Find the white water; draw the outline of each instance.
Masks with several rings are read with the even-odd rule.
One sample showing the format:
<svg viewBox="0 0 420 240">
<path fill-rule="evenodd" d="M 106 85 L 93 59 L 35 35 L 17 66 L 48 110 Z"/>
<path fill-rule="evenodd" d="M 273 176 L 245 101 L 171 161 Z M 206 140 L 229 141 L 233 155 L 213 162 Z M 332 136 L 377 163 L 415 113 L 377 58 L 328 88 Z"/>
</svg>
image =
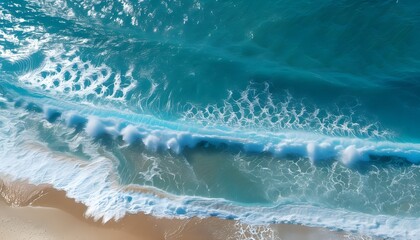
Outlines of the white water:
<svg viewBox="0 0 420 240">
<path fill-rule="evenodd" d="M 194 148 L 199 142 L 206 142 L 212 145 L 225 144 L 232 147 L 239 146 L 244 152 L 266 152 L 278 157 L 290 155 L 295 155 L 307 158 L 315 164 L 321 161 L 337 159 L 345 165 L 350 167 L 361 161 L 369 161 L 371 156 L 388 156 L 402 158 L 413 163 L 419 163 L 420 144 L 416 144 L 343 137 L 333 137 L 294 131 L 279 133 L 269 133 L 247 132 L 226 128 L 203 127 L 183 124 L 183 122 L 169 122 L 143 115 L 131 115 L 127 113 L 97 108 L 88 110 L 85 106 L 57 104 L 50 100 L 27 97 L 27 101 L 21 101 L 20 107 L 13 109 L 14 102 L 7 102 L 6 98 L 0 99 L 5 106 L 1 111 L 0 161 L 0 172 L 14 179 L 24 179 L 36 184 L 46 183 L 66 192 L 68 196 L 88 206 L 87 215 L 106 222 L 112 218 L 118 219 L 129 213 L 145 212 L 158 217 L 172 217 L 181 218 L 197 216 L 202 217 L 216 216 L 227 219 L 236 219 L 249 224 L 291 223 L 357 232 L 364 234 L 401 239 L 415 239 L 420 236 L 420 232 L 417 227 L 420 222 L 418 218 L 377 215 L 330 208 L 302 203 L 280 202 L 273 206 L 244 205 L 223 199 L 188 196 L 178 196 L 163 192 L 152 187 L 127 186 L 121 185 L 112 154 L 99 154 L 98 145 L 91 140 L 108 136 L 114 138 L 121 137 L 128 145 L 140 140 L 150 151 L 168 150 L 181 155 L 185 147 Z M 43 128 L 58 128 L 62 131 L 70 131 L 74 128 L 84 129 L 86 136 L 77 136 L 72 144 L 75 149 L 82 145 L 88 160 L 70 154 L 53 151 L 47 144 L 39 141 L 33 129 L 25 127 L 24 118 L 41 119 Z M 38 106 L 43 111 L 39 113 L 29 111 L 37 108 L 33 106 Z"/>
</svg>

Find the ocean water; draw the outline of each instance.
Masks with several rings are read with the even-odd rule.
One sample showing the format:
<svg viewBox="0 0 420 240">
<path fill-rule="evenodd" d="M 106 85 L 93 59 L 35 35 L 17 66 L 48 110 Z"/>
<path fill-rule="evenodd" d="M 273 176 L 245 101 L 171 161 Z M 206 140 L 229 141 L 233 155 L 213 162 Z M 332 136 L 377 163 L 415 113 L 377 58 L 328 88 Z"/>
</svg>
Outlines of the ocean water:
<svg viewBox="0 0 420 240">
<path fill-rule="evenodd" d="M 0 2 L 0 175 L 39 184 L 47 182 L 88 207 L 88 215 L 104 222 L 138 212 L 169 218 L 212 217 L 238 220 L 246 224 L 261 225 L 276 223 L 294 223 L 392 239 L 420 239 L 420 168 L 420 2 L 412 0 L 374 1 L 351 0 L 320 1 L 170 0 L 164 1 L 128 0 L 4 0 Z"/>
</svg>

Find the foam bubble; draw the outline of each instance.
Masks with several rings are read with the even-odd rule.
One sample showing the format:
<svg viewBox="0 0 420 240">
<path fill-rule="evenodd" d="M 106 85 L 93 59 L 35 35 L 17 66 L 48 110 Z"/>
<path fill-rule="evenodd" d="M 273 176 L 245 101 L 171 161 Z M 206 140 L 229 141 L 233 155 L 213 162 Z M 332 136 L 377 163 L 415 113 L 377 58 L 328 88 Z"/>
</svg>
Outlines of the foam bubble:
<svg viewBox="0 0 420 240">
<path fill-rule="evenodd" d="M 121 130 L 122 140 L 129 144 L 132 144 L 137 141 L 141 139 L 141 137 L 140 133 L 136 127 L 132 125 L 129 125 L 127 126 Z"/>
<path fill-rule="evenodd" d="M 153 151 L 157 151 L 157 150 L 161 144 L 161 143 L 160 139 L 156 136 L 152 134 L 150 134 L 143 138 L 143 143 L 144 143 L 146 147 Z"/>
<path fill-rule="evenodd" d="M 174 151 L 174 152 L 179 154 L 181 150 L 181 147 L 177 140 L 175 138 L 171 138 L 167 141 L 166 145 L 168 150 L 169 149 Z"/>
<path fill-rule="evenodd" d="M 86 126 L 85 130 L 88 135 L 95 138 L 102 136 L 107 133 L 106 128 L 106 127 L 98 118 L 94 117 L 89 117 Z"/>
<path fill-rule="evenodd" d="M 360 150 L 355 147 L 357 146 L 351 145 L 344 149 L 344 150 L 342 154 L 342 161 L 345 165 L 350 166 L 354 164 L 358 161 L 364 159 L 363 154 Z"/>
<path fill-rule="evenodd" d="M 325 160 L 336 158 L 335 153 L 334 146 L 329 142 L 323 142 L 319 143 L 313 142 L 309 142 L 307 145 L 307 155 L 310 160 L 314 163 L 320 160 L 327 159 Z"/>
</svg>

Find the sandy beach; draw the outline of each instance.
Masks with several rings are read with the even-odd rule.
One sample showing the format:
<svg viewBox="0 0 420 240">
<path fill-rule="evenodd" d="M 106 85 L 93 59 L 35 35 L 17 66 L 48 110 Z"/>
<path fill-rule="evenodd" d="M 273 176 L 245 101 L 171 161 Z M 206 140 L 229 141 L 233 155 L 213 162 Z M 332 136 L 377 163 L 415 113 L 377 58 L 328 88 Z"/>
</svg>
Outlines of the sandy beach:
<svg viewBox="0 0 420 240">
<path fill-rule="evenodd" d="M 114 239 L 153 239 L 244 239 L 251 236 L 266 239 L 280 239 L 284 240 L 301 239 L 356 239 L 355 236 L 340 232 L 335 232 L 323 229 L 295 225 L 281 224 L 268 226 L 250 227 L 232 220 L 223 220 L 215 218 L 200 219 L 194 218 L 185 220 L 175 219 L 159 219 L 149 215 L 141 214 L 130 215 L 117 222 L 113 221 L 104 224 L 85 217 L 86 206 L 66 197 L 65 192 L 56 190 L 47 185 L 37 186 L 22 182 L 13 182 L 1 181 L 0 220 L 0 236 L 4 239 L 31 239 L 35 240 L 54 239 L 99 239 L 103 240 Z"/>
</svg>

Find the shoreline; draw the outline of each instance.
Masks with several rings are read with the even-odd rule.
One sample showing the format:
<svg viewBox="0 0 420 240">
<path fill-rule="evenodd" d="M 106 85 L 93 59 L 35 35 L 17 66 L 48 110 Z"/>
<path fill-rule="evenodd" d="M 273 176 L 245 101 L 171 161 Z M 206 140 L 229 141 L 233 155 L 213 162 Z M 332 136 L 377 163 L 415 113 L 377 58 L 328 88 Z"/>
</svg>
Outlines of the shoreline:
<svg viewBox="0 0 420 240">
<path fill-rule="evenodd" d="M 237 221 L 214 218 L 208 218 L 202 219 L 198 218 L 182 219 L 159 218 L 141 213 L 127 215 L 118 221 L 111 220 L 105 224 L 99 221 L 95 221 L 91 218 L 86 218 L 85 214 L 87 207 L 66 196 L 64 191 L 57 190 L 48 185 L 37 186 L 23 182 L 10 182 L 0 180 L 0 191 L 1 196 L 0 203 L 0 234 L 8 239 L 26 239 L 28 235 L 32 239 L 83 239 L 128 239 L 178 239 L 182 240 L 205 239 L 243 239 L 247 237 L 257 237 L 257 239 L 280 239 L 284 240 L 301 239 L 362 239 L 361 236 L 341 232 L 331 231 L 327 229 L 288 224 L 276 224 L 265 226 L 250 226 Z"/>
</svg>

